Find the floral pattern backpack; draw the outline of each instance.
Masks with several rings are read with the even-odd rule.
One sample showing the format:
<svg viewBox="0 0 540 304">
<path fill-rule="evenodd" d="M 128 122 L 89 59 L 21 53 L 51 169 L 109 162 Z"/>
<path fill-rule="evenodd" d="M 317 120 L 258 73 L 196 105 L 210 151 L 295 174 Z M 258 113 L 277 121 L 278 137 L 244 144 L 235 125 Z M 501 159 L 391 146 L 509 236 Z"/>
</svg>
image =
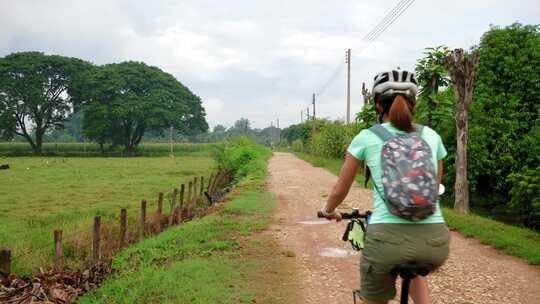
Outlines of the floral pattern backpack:
<svg viewBox="0 0 540 304">
<path fill-rule="evenodd" d="M 384 191 L 380 191 L 374 181 L 376 190 L 383 199 L 390 212 L 395 215 L 408 220 L 415 221 L 425 219 L 436 212 L 438 197 L 438 183 L 434 164 L 433 164 L 431 147 L 422 138 L 423 125 L 414 124 L 416 131 L 404 134 L 393 134 L 381 125 L 377 124 L 368 129 L 384 142 L 381 154 L 381 174 Z"/>
</svg>

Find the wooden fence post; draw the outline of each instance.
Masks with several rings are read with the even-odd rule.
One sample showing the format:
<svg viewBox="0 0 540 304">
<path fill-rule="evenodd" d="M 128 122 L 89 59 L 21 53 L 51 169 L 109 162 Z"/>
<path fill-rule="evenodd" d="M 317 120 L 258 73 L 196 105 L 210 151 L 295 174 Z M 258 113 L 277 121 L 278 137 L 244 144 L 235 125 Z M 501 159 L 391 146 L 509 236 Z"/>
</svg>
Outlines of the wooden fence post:
<svg viewBox="0 0 540 304">
<path fill-rule="evenodd" d="M 208 182 L 207 189 L 208 194 L 210 195 L 210 188 L 214 178 L 214 174 L 213 171 L 210 175 Z"/>
<path fill-rule="evenodd" d="M 223 175 L 223 171 L 218 171 L 217 175 L 216 173 L 216 179 L 215 177 L 214 183 L 212 187 L 212 196 L 216 194 L 215 193 L 219 187 Z"/>
<path fill-rule="evenodd" d="M 216 185 L 217 182 L 221 175 L 221 171 L 217 171 L 216 174 L 212 184 L 210 187 L 209 194 L 211 196 L 213 196 L 215 191 Z"/>
<path fill-rule="evenodd" d="M 171 226 L 175 223 L 177 222 L 177 208 L 176 210 L 177 197 L 178 189 L 176 188 L 174 188 L 172 193 L 171 204 L 171 210 L 170 215 L 169 226 Z"/>
<path fill-rule="evenodd" d="M 8 249 L 0 249 L 0 277 L 4 277 L 7 278 L 11 272 L 11 251 Z"/>
<path fill-rule="evenodd" d="M 101 217 L 97 215 L 94 219 L 93 234 L 93 259 L 94 263 L 97 263 L 101 258 L 101 247 L 100 240 L 101 234 L 100 236 L 101 226 Z"/>
<path fill-rule="evenodd" d="M 202 195 L 203 194 L 204 180 L 204 176 L 201 176 L 200 179 L 200 191 L 199 195 Z"/>
<path fill-rule="evenodd" d="M 63 262 L 62 241 L 62 230 L 54 230 L 54 246 L 55 244 L 54 266 L 57 271 L 62 271 L 63 267 Z"/>
<path fill-rule="evenodd" d="M 160 218 L 163 212 L 163 204 L 164 194 L 161 192 L 160 192 L 158 197 L 158 201 L 157 212 Z"/>
<path fill-rule="evenodd" d="M 143 199 L 141 202 L 140 222 L 141 230 L 141 237 L 145 235 L 146 231 L 146 210 L 147 204 L 146 200 Z"/>
<path fill-rule="evenodd" d="M 162 223 L 163 205 L 163 201 L 164 195 L 161 191 L 159 194 L 158 200 L 157 213 L 158 221 L 158 225 L 157 229 L 158 229 L 157 233 L 160 233 L 162 230 Z"/>
<path fill-rule="evenodd" d="M 188 185 L 188 194 L 186 203 L 187 213 L 187 217 L 191 217 L 192 216 L 191 211 L 192 205 L 191 207 L 192 195 L 193 183 L 191 180 Z"/>
<path fill-rule="evenodd" d="M 198 186 L 197 188 L 198 181 L 198 177 L 194 177 L 193 188 L 193 199 L 195 200 L 198 195 Z"/>
<path fill-rule="evenodd" d="M 181 184 L 180 189 L 179 207 L 180 211 L 179 210 L 180 214 L 179 222 L 187 216 L 185 209 L 184 199 L 185 189 L 185 184 Z"/>
<path fill-rule="evenodd" d="M 120 216 L 120 232 L 119 249 L 121 249 L 126 245 L 126 241 L 127 221 L 127 210 L 125 209 L 121 209 Z"/>
</svg>

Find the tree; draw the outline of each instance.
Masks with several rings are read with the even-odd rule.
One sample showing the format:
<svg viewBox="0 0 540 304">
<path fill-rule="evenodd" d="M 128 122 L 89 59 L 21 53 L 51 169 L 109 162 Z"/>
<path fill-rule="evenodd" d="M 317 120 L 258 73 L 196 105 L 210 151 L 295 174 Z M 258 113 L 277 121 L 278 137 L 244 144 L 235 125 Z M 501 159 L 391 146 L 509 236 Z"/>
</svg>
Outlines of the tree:
<svg viewBox="0 0 540 304">
<path fill-rule="evenodd" d="M 304 145 L 307 144 L 307 143 L 311 136 L 312 127 L 309 124 L 305 123 L 299 123 L 301 124 L 297 124 L 291 125 L 281 131 L 281 137 L 285 139 L 291 144 L 296 140 L 301 140 Z"/>
<path fill-rule="evenodd" d="M 223 125 L 219 124 L 215 126 L 214 125 L 213 132 L 216 133 L 225 132 L 226 130 L 226 129 Z"/>
<path fill-rule="evenodd" d="M 85 81 L 80 84 L 82 88 L 84 103 L 83 109 L 84 115 L 83 127 L 85 135 L 101 144 L 109 141 L 114 145 L 122 145 L 128 155 L 133 155 L 146 130 L 173 127 L 178 131 L 188 135 L 206 131 L 208 127 L 200 98 L 194 94 L 171 75 L 164 72 L 156 67 L 152 67 L 140 62 L 125 62 L 117 64 L 110 64 L 99 67 L 93 70 L 85 77 Z"/>
<path fill-rule="evenodd" d="M 80 142 L 84 141 L 83 131 L 82 129 L 83 115 L 83 111 L 79 111 L 72 113 L 68 118 L 68 119 L 64 124 L 64 128 L 67 133 L 72 136 L 76 139 L 76 141 Z"/>
<path fill-rule="evenodd" d="M 78 93 L 74 88 L 74 84 L 82 73 L 91 68 L 90 64 L 79 59 L 63 57 L 56 55 L 47 55 L 37 52 L 23 52 L 11 54 L 0 59 L 0 128 L 6 134 L 14 134 L 24 137 L 32 147 L 33 154 L 40 155 L 44 133 L 51 128 L 62 127 L 67 115 L 71 112 L 72 107 Z"/>
<path fill-rule="evenodd" d="M 536 149 L 540 144 L 538 129 L 540 125 L 540 47 L 540 26 L 515 23 L 505 27 L 493 26 L 483 35 L 478 46 L 481 58 L 478 69 L 478 78 L 475 83 L 474 100 L 471 110 L 470 146 L 469 151 L 471 161 L 468 173 L 471 181 L 476 181 L 476 189 L 485 200 L 482 206 L 488 210 L 495 211 L 507 218 L 518 219 L 529 227 L 540 227 L 540 217 L 532 211 L 536 203 L 530 199 L 538 185 L 534 178 L 526 178 L 533 172 L 540 172 L 540 155 Z M 528 195 L 522 195 L 527 188 L 532 192 Z"/>
<path fill-rule="evenodd" d="M 420 87 L 420 97 L 426 100 L 428 108 L 427 117 L 427 125 L 431 127 L 433 126 L 432 121 L 434 111 L 437 106 L 437 100 L 435 99 L 440 87 L 448 86 L 447 71 L 444 65 L 444 60 L 448 55 L 450 51 L 446 46 L 438 46 L 436 47 L 428 47 L 424 53 L 425 57 L 418 60 L 415 70 Z"/>
<path fill-rule="evenodd" d="M 478 138 L 471 147 L 474 157 L 483 161 L 473 165 L 472 173 L 478 176 L 480 188 L 489 189 L 499 195 L 506 196 L 513 185 L 507 181 L 506 177 L 520 170 L 525 166 L 536 166 L 539 160 L 534 154 L 530 153 L 530 146 L 524 139 L 534 128 L 539 117 L 540 111 L 540 103 L 538 97 L 540 93 L 540 26 L 513 24 L 504 28 L 493 27 L 483 35 L 478 48 L 482 59 L 479 65 L 478 79 L 475 85 L 475 102 L 471 111 L 471 136 Z"/>
<path fill-rule="evenodd" d="M 241 133 L 247 134 L 251 129 L 249 120 L 245 118 L 241 118 L 234 122 L 233 129 L 234 129 Z"/>
<path fill-rule="evenodd" d="M 457 142 L 455 193 L 455 204 L 454 208 L 460 212 L 467 214 L 469 213 L 469 192 L 467 174 L 467 146 L 469 133 L 469 109 L 472 102 L 473 96 L 474 81 L 476 77 L 478 64 L 480 57 L 479 51 L 474 51 L 470 54 L 464 54 L 463 49 L 456 49 L 446 57 L 444 63 L 448 70 L 456 97 L 456 120 Z"/>
</svg>

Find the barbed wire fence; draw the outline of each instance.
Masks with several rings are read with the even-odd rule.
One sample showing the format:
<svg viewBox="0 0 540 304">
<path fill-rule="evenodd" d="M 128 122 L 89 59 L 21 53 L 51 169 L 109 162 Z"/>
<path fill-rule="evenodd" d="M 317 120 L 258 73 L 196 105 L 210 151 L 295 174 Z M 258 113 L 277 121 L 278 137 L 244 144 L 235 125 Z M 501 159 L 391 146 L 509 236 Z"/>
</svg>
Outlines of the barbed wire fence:
<svg viewBox="0 0 540 304">
<path fill-rule="evenodd" d="M 22 260 L 40 253 L 47 253 L 54 258 L 48 264 L 40 265 L 40 269 L 51 268 L 62 272 L 68 264 L 77 266 L 90 267 L 111 259 L 115 253 L 132 244 L 150 236 L 157 235 L 169 227 L 179 225 L 196 217 L 204 215 L 208 209 L 222 198 L 230 189 L 226 187 L 232 180 L 231 175 L 225 171 L 221 170 L 210 174 L 206 183 L 204 176 L 196 177 L 186 183 L 180 184 L 178 188 L 174 188 L 165 195 L 162 191 L 158 195 L 155 212 L 148 212 L 148 203 L 145 199 L 141 200 L 138 215 L 129 217 L 126 209 L 122 208 L 116 221 L 103 221 L 102 215 L 96 215 L 93 219 L 92 224 L 86 227 L 67 232 L 61 229 L 51 231 L 51 238 L 49 243 L 37 246 L 29 246 L 30 248 L 24 251 L 14 251 L 8 248 L 0 248 L 0 279 L 10 277 L 13 261 Z M 165 197 L 167 198 L 168 210 L 164 210 Z"/>
</svg>

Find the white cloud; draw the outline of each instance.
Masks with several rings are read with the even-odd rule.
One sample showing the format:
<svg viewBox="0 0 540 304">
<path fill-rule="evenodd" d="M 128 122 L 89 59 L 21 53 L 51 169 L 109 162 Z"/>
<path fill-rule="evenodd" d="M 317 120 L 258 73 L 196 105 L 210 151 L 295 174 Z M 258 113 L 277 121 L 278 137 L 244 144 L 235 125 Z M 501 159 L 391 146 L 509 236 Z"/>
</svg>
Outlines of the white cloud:
<svg viewBox="0 0 540 304">
<path fill-rule="evenodd" d="M 431 1 L 417 1 L 376 41 L 366 48 L 362 39 L 397 2 L 335 0 L 332 4 L 326 1 L 266 1 L 228 0 L 226 5 L 216 0 L 183 1 L 167 0 L 146 1 L 112 0 L 79 1 L 63 0 L 2 0 L 0 4 L 0 56 L 16 51 L 36 50 L 78 57 L 100 64 L 128 60 L 140 60 L 159 67 L 174 75 L 203 99 L 211 126 L 219 123 L 230 125 L 238 118 L 245 117 L 253 121 L 255 126 L 263 128 L 279 117 L 282 126 L 300 121 L 300 111 L 310 103 L 312 91 L 319 91 L 339 65 L 344 61 L 345 49 L 352 48 L 352 107 L 356 112 L 361 106 L 361 82 L 367 82 L 370 86 L 373 75 L 382 70 L 400 66 L 406 69 L 414 69 L 414 65 L 425 47 L 444 44 L 454 47 L 468 47 L 476 43 L 491 24 L 507 25 L 515 21 L 526 23 L 539 23 L 540 7 L 536 0 L 507 1 L 497 0 L 456 0 L 450 4 Z M 341 69 L 322 96 L 317 96 L 318 116 L 335 119 L 345 117 L 345 70 Z"/>
</svg>

